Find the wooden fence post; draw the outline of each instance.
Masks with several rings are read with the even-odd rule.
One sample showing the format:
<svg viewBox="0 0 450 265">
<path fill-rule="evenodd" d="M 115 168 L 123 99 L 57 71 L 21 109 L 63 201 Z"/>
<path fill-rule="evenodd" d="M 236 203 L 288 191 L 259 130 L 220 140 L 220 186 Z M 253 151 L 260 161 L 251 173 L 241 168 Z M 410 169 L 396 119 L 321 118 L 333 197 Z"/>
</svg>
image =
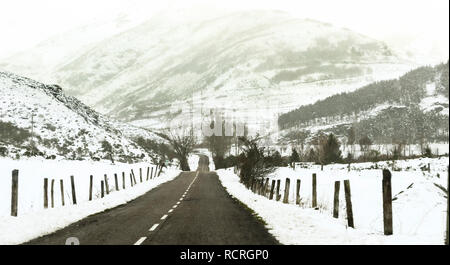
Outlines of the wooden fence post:
<svg viewBox="0 0 450 265">
<path fill-rule="evenodd" d="M 280 191 L 280 187 L 281 181 L 280 179 L 277 180 L 276 195 L 276 201 L 279 201 L 281 197 Z"/>
<path fill-rule="evenodd" d="M 12 171 L 12 182 L 11 191 L 12 189 L 11 196 L 11 216 L 13 216 L 17 217 L 18 211 L 18 172 L 20 172 L 16 169 Z"/>
<path fill-rule="evenodd" d="M 137 184 L 135 176 L 133 169 L 131 169 L 132 178 L 135 185 L 136 184 Z"/>
<path fill-rule="evenodd" d="M 147 174 L 146 179 L 148 182 L 149 178 L 150 167 L 147 167 Z"/>
<path fill-rule="evenodd" d="M 297 179 L 296 188 L 296 204 L 300 205 L 300 194 L 301 180 L 299 179 Z"/>
<path fill-rule="evenodd" d="M 263 179 L 259 180 L 258 194 L 261 195 L 262 195 L 263 190 L 264 186 L 264 179 Z"/>
<path fill-rule="evenodd" d="M 110 194 L 109 193 L 109 187 L 107 174 L 104 174 L 104 180 L 106 195 Z"/>
<path fill-rule="evenodd" d="M 93 200 L 92 199 L 93 187 L 93 175 L 90 175 L 90 179 L 89 192 L 89 201 Z"/>
<path fill-rule="evenodd" d="M 265 179 L 262 179 L 261 195 L 264 196 L 266 196 L 266 192 L 267 193 L 266 191 L 267 187 L 266 188 L 267 180 L 268 179 L 263 178 Z"/>
<path fill-rule="evenodd" d="M 286 205 L 289 201 L 289 197 L 290 183 L 290 179 L 288 178 L 286 178 L 285 183 L 285 187 L 284 194 L 283 203 L 286 203 Z"/>
<path fill-rule="evenodd" d="M 272 180 L 272 182 L 270 192 L 269 199 L 272 200 L 274 195 L 275 181 L 276 180 Z"/>
<path fill-rule="evenodd" d="M 349 180 L 344 180 L 344 187 L 346 203 L 347 218 L 348 222 L 348 226 L 354 228 L 353 212 L 352 210 L 351 195 L 350 184 Z"/>
<path fill-rule="evenodd" d="M 261 195 L 265 194 L 264 193 L 264 191 L 265 179 L 261 179 L 261 185 L 259 193 Z"/>
<path fill-rule="evenodd" d="M 259 195 L 260 193 L 261 188 L 262 184 L 261 186 L 261 180 L 257 180 L 257 184 L 255 193 Z"/>
<path fill-rule="evenodd" d="M 48 178 L 44 178 L 44 188 L 43 186 L 44 190 L 44 207 L 45 209 L 48 208 Z"/>
<path fill-rule="evenodd" d="M 387 235 L 392 235 L 393 233 L 392 207 L 392 194 L 391 177 L 391 173 L 389 170 L 385 169 L 383 171 L 382 187 L 383 199 L 383 214 L 384 230 L 384 234 Z"/>
<path fill-rule="evenodd" d="M 54 208 L 54 179 L 52 179 L 51 182 L 51 208 Z"/>
<path fill-rule="evenodd" d="M 264 186 L 264 179 L 262 179 L 259 181 L 258 194 L 258 195 L 262 195 Z"/>
<path fill-rule="evenodd" d="M 118 177 L 116 172 L 115 174 L 114 172 L 115 186 L 116 191 L 119 191 Z"/>
<path fill-rule="evenodd" d="M 317 206 L 317 186 L 316 173 L 313 173 L 312 176 L 312 208 L 316 208 Z"/>
<path fill-rule="evenodd" d="M 131 172 L 130 174 L 130 180 L 131 186 L 132 188 L 134 184 L 133 183 L 133 177 Z"/>
<path fill-rule="evenodd" d="M 268 188 L 269 178 L 266 178 L 265 181 L 263 189 L 263 196 L 266 197 L 267 197 L 267 192 Z"/>
<path fill-rule="evenodd" d="M 126 188 L 125 181 L 125 172 L 122 172 L 122 188 L 125 189 Z"/>
<path fill-rule="evenodd" d="M 63 179 L 60 179 L 60 183 L 61 197 L 61 201 L 63 207 L 65 205 L 64 196 L 64 190 Z"/>
<path fill-rule="evenodd" d="M 340 181 L 335 181 L 334 194 L 334 201 L 333 212 L 333 216 L 334 218 L 338 218 L 339 216 L 339 201 L 340 185 Z"/>
<path fill-rule="evenodd" d="M 105 197 L 104 196 L 104 182 L 102 179 L 101 184 L 101 198 Z"/>
<path fill-rule="evenodd" d="M 140 180 L 141 184 L 143 182 L 142 173 L 142 168 L 139 168 L 139 172 Z"/>
<path fill-rule="evenodd" d="M 446 234 L 446 245 L 449 245 L 449 207 L 450 197 L 448 192 L 447 194 L 447 217 Z M 450 187 L 450 180 L 449 169 L 449 165 L 447 168 L 448 175 L 447 173 L 447 191 L 449 191 Z"/>
<path fill-rule="evenodd" d="M 69 177 L 71 178 L 71 182 L 72 196 L 73 204 L 77 204 L 76 193 L 75 187 L 74 176 L 72 175 Z"/>
</svg>

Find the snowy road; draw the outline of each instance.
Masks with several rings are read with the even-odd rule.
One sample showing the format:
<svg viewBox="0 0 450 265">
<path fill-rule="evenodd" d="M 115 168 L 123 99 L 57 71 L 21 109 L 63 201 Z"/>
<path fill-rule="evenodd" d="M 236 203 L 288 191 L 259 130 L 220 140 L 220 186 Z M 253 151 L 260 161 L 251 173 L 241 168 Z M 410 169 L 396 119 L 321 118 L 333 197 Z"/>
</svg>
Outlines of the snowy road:
<svg viewBox="0 0 450 265">
<path fill-rule="evenodd" d="M 208 170 L 208 157 L 202 156 L 199 161 L 198 171 L 194 172 L 183 172 L 177 178 L 158 187 L 129 203 L 101 213 L 90 216 L 82 220 L 52 234 L 31 241 L 26 244 L 65 244 L 68 238 L 77 238 L 81 244 L 169 244 L 278 244 L 277 240 L 269 233 L 262 223 L 257 220 L 252 214 L 229 195 L 221 184 L 216 173 Z"/>
</svg>

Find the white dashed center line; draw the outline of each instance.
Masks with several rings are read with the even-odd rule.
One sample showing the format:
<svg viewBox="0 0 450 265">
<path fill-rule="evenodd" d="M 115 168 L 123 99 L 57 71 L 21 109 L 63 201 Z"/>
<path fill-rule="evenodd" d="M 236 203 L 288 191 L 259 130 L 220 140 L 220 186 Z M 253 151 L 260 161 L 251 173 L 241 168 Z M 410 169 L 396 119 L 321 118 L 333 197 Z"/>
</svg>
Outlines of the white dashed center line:
<svg viewBox="0 0 450 265">
<path fill-rule="evenodd" d="M 172 208 L 168 210 L 168 213 L 172 213 L 174 209 L 178 206 L 186 195 L 189 190 L 197 178 L 199 174 L 199 172 L 198 170 L 194 178 L 188 187 L 179 200 Z M 148 237 L 142 237 L 133 245 L 141 245 L 147 238 Z M 154 231 L 159 225 L 159 223 L 155 223 L 149 230 L 150 232 Z M 168 214 L 164 214 L 160 219 L 161 220 L 165 220 L 168 216 Z"/>
<path fill-rule="evenodd" d="M 154 224 L 149 230 L 149 231 L 153 231 L 157 228 L 159 224 Z"/>
<path fill-rule="evenodd" d="M 147 237 L 142 237 L 135 243 L 133 244 L 135 245 L 140 245 L 145 241 Z"/>
</svg>

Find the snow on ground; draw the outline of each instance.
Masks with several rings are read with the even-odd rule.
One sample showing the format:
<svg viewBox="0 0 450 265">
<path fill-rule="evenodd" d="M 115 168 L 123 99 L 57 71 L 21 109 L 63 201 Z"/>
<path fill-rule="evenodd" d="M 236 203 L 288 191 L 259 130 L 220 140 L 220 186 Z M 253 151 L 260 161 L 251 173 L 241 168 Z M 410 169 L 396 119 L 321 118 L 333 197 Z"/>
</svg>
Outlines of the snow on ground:
<svg viewBox="0 0 450 265">
<path fill-rule="evenodd" d="M 447 206 L 446 192 L 439 187 L 447 189 L 447 174 L 448 158 L 432 159 L 423 159 L 397 161 L 395 168 L 402 171 L 392 171 L 393 216 L 394 236 L 383 236 L 382 193 L 382 168 L 387 168 L 387 163 L 378 163 L 379 169 L 375 169 L 375 163 L 352 164 L 350 173 L 346 165 L 340 164 L 326 166 L 322 172 L 319 166 L 307 164 L 294 170 L 290 168 L 279 168 L 268 177 L 272 179 L 281 179 L 281 195 L 284 191 L 285 178 L 290 177 L 289 205 L 269 200 L 265 197 L 254 194 L 247 189 L 239 182 L 239 178 L 230 169 L 218 171 L 220 180 L 229 193 L 247 205 L 266 221 L 271 232 L 282 244 L 442 244 L 444 241 Z M 332 218 L 334 186 L 334 180 L 350 179 L 355 229 L 347 228 L 343 182 L 341 183 L 339 219 Z M 311 209 L 312 173 L 317 173 L 318 210 Z M 297 178 L 301 180 L 300 194 L 301 198 L 300 206 L 295 205 L 295 191 Z M 429 162 L 431 167 L 430 172 L 424 170 Z"/>
<path fill-rule="evenodd" d="M 376 151 L 382 154 L 388 155 L 392 154 L 394 149 L 399 147 L 398 145 L 392 144 L 374 144 L 370 146 L 370 150 L 365 151 L 361 150 L 361 146 L 358 144 L 353 145 L 341 145 L 340 147 L 343 157 L 347 156 L 350 151 L 354 157 L 359 157 L 370 151 Z M 410 156 L 417 155 L 419 156 L 423 154 L 423 149 L 428 146 L 430 148 L 433 155 L 449 155 L 449 144 L 441 142 L 442 143 L 429 143 L 421 148 L 420 144 L 409 144 L 404 146 L 402 154 L 405 156 Z M 292 148 L 294 148 L 298 151 L 301 151 L 301 146 L 279 145 L 275 145 L 270 147 L 279 151 L 282 156 L 290 156 L 292 153 Z M 311 147 L 306 145 L 303 150 L 303 152 L 307 152 Z"/>
<path fill-rule="evenodd" d="M 146 181 L 147 167 L 156 167 L 147 163 L 128 164 L 118 163 L 114 165 L 105 161 L 98 162 L 86 161 L 60 161 L 35 159 L 23 160 L 15 160 L 0 158 L 0 244 L 19 244 L 40 236 L 53 232 L 88 216 L 128 202 L 142 195 L 161 184 L 175 178 L 181 172 L 173 168 L 164 169 L 160 177 Z M 13 169 L 19 169 L 19 190 L 18 217 L 10 217 L 11 195 L 11 173 Z M 49 186 L 51 179 L 55 179 L 55 208 L 44 209 L 43 204 L 43 178 L 49 178 Z M 109 185 L 110 194 L 100 199 L 100 181 L 104 179 L 104 174 L 107 174 Z M 76 188 L 77 205 L 72 204 L 70 181 L 70 175 L 74 175 Z M 93 177 L 93 201 L 89 201 L 89 177 L 92 173 Z M 64 179 L 64 190 L 65 206 L 61 205 L 60 179 Z M 130 174 L 132 168 L 135 175 L 137 185 L 130 187 Z M 118 173 L 119 191 L 115 191 L 114 173 Z M 125 181 L 126 189 L 122 191 L 122 172 L 125 172 Z M 142 167 L 143 183 L 140 183 L 139 171 Z"/>
</svg>

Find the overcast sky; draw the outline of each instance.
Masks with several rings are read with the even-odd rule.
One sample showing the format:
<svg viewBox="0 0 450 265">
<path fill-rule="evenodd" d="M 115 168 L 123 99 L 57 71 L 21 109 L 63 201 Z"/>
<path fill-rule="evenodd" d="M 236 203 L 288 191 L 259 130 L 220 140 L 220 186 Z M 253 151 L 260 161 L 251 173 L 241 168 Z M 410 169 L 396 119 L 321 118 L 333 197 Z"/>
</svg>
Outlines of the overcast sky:
<svg viewBox="0 0 450 265">
<path fill-rule="evenodd" d="M 439 53 L 443 60 L 448 60 L 449 30 L 449 0 L 443 0 L 287 0 L 223 0 L 219 1 L 209 0 L 175 0 L 169 1 L 131 0 L 0 0 L 0 57 L 6 57 L 18 51 L 31 47 L 53 35 L 96 20 L 107 20 L 116 16 L 123 11 L 131 13 L 139 11 L 149 16 L 156 11 L 167 8 L 183 8 L 207 3 L 218 8 L 234 10 L 247 9 L 276 9 L 286 11 L 298 17 L 309 18 L 331 23 L 338 26 L 347 28 L 380 40 L 388 41 L 406 45 L 415 45 L 423 49 L 429 49 Z"/>
</svg>

